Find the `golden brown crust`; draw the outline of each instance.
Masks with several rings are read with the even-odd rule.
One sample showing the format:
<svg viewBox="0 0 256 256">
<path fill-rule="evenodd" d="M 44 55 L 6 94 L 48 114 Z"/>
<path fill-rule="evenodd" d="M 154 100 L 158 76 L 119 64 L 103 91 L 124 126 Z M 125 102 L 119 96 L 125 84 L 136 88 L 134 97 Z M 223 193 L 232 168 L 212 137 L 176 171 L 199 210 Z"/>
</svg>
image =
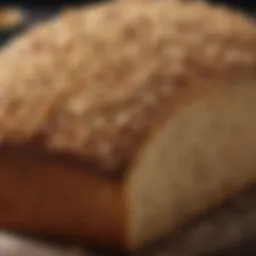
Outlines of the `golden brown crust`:
<svg viewBox="0 0 256 256">
<path fill-rule="evenodd" d="M 16 230 L 30 232 L 34 234 L 58 236 L 74 239 L 81 239 L 89 243 L 108 247 L 116 249 L 125 247 L 125 220 L 127 212 L 123 190 L 122 181 L 107 179 L 92 172 L 84 172 L 84 168 L 74 167 L 74 165 L 63 165 L 63 160 L 52 156 L 50 157 L 41 152 L 37 152 L 28 148 L 22 151 L 11 148 L 5 147 L 0 150 L 0 185 L 1 189 L 0 198 L 0 225 L 1 229 Z"/>
<path fill-rule="evenodd" d="M 231 84 L 231 81 L 241 81 L 254 75 L 256 66 L 256 31 L 254 24 L 239 14 L 233 14 L 221 8 L 213 8 L 205 4 L 185 4 L 168 1 L 154 1 L 145 5 L 141 3 L 113 3 L 81 10 L 69 11 L 46 24 L 39 25 L 20 38 L 11 43 L 1 54 L 0 67 L 0 133 L 2 142 L 25 143 L 39 136 L 48 150 L 70 153 L 95 162 L 103 170 L 114 171 L 126 165 L 139 147 L 143 144 L 151 130 L 155 130 L 177 105 L 191 99 L 194 94 L 199 94 L 211 88 L 213 84 Z"/>
</svg>

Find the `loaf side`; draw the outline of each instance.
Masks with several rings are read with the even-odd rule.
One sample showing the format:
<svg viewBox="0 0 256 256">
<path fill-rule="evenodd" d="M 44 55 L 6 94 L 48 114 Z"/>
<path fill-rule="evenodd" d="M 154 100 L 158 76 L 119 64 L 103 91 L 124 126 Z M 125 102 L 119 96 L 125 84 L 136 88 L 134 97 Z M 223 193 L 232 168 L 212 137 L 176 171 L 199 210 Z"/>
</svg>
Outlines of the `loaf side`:
<svg viewBox="0 0 256 256">
<path fill-rule="evenodd" d="M 54 238 L 61 238 L 68 241 L 84 242 L 88 245 L 99 246 L 123 251 L 127 243 L 127 233 L 126 226 L 127 218 L 126 199 L 124 193 L 123 181 L 109 179 L 90 170 L 86 171 L 83 166 L 74 165 L 71 160 L 39 152 L 30 147 L 13 149 L 12 147 L 5 147 L 0 149 L 0 185 L 1 189 L 0 198 L 0 228 L 12 231 L 18 231 L 30 234 Z"/>
</svg>

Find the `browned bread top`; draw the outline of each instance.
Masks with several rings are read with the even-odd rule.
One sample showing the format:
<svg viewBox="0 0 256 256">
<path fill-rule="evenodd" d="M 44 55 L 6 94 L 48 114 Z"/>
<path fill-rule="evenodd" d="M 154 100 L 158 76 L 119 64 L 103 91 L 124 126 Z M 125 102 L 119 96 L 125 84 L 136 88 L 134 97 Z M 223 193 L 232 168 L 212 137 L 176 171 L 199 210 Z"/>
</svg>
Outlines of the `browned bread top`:
<svg viewBox="0 0 256 256">
<path fill-rule="evenodd" d="M 121 1 L 78 10 L 71 10 L 48 22 L 37 26 L 15 40 L 3 50 L 0 56 L 0 135 L 3 143 L 24 144 L 39 138 L 42 148 L 55 152 L 65 152 L 95 163 L 102 171 L 109 172 L 124 168 L 149 135 L 153 131 L 180 105 L 187 102 L 218 84 L 220 86 L 255 78 L 256 62 L 256 31 L 254 23 L 242 15 L 233 13 L 222 8 L 212 7 L 202 3 L 185 4 L 171 1 L 153 1 L 149 3 L 125 3 Z"/>
</svg>

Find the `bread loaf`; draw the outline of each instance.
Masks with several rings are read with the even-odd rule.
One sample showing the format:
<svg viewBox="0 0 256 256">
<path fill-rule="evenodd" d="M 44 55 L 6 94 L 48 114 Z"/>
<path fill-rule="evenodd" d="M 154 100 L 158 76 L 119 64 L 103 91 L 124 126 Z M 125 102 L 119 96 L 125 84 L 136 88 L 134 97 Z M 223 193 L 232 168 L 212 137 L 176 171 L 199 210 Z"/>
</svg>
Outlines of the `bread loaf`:
<svg viewBox="0 0 256 256">
<path fill-rule="evenodd" d="M 118 1 L 65 12 L 59 16 L 45 23 L 39 24 L 11 42 L 0 52 L 0 130 L 1 144 L 0 153 L 0 227 L 42 234 L 81 238 L 88 243 L 124 250 L 134 250 L 182 227 L 191 219 L 237 195 L 241 190 L 255 184 L 256 125 L 254 121 L 256 86 L 256 29 L 253 21 L 241 14 L 202 3 L 182 3 L 177 1 L 127 2 Z"/>
</svg>

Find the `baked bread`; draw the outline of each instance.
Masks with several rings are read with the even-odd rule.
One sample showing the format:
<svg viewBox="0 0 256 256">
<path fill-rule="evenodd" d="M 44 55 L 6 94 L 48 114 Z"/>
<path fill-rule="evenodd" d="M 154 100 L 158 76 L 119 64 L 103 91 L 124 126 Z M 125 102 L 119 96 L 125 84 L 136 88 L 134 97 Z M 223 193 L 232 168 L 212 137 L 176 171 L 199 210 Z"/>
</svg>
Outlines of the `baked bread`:
<svg viewBox="0 0 256 256">
<path fill-rule="evenodd" d="M 136 250 L 167 234 L 172 234 L 194 218 L 238 195 L 243 190 L 255 184 L 256 174 L 255 167 L 256 133 L 254 118 L 256 107 L 255 95 L 256 67 L 256 29 L 253 21 L 239 13 L 201 3 L 182 3 L 177 1 L 127 2 L 119 1 L 66 12 L 48 22 L 37 25 L 2 49 L 0 56 L 0 132 L 1 138 L 0 171 L 0 227 L 42 234 L 80 238 L 89 243 L 121 250 Z"/>
</svg>

